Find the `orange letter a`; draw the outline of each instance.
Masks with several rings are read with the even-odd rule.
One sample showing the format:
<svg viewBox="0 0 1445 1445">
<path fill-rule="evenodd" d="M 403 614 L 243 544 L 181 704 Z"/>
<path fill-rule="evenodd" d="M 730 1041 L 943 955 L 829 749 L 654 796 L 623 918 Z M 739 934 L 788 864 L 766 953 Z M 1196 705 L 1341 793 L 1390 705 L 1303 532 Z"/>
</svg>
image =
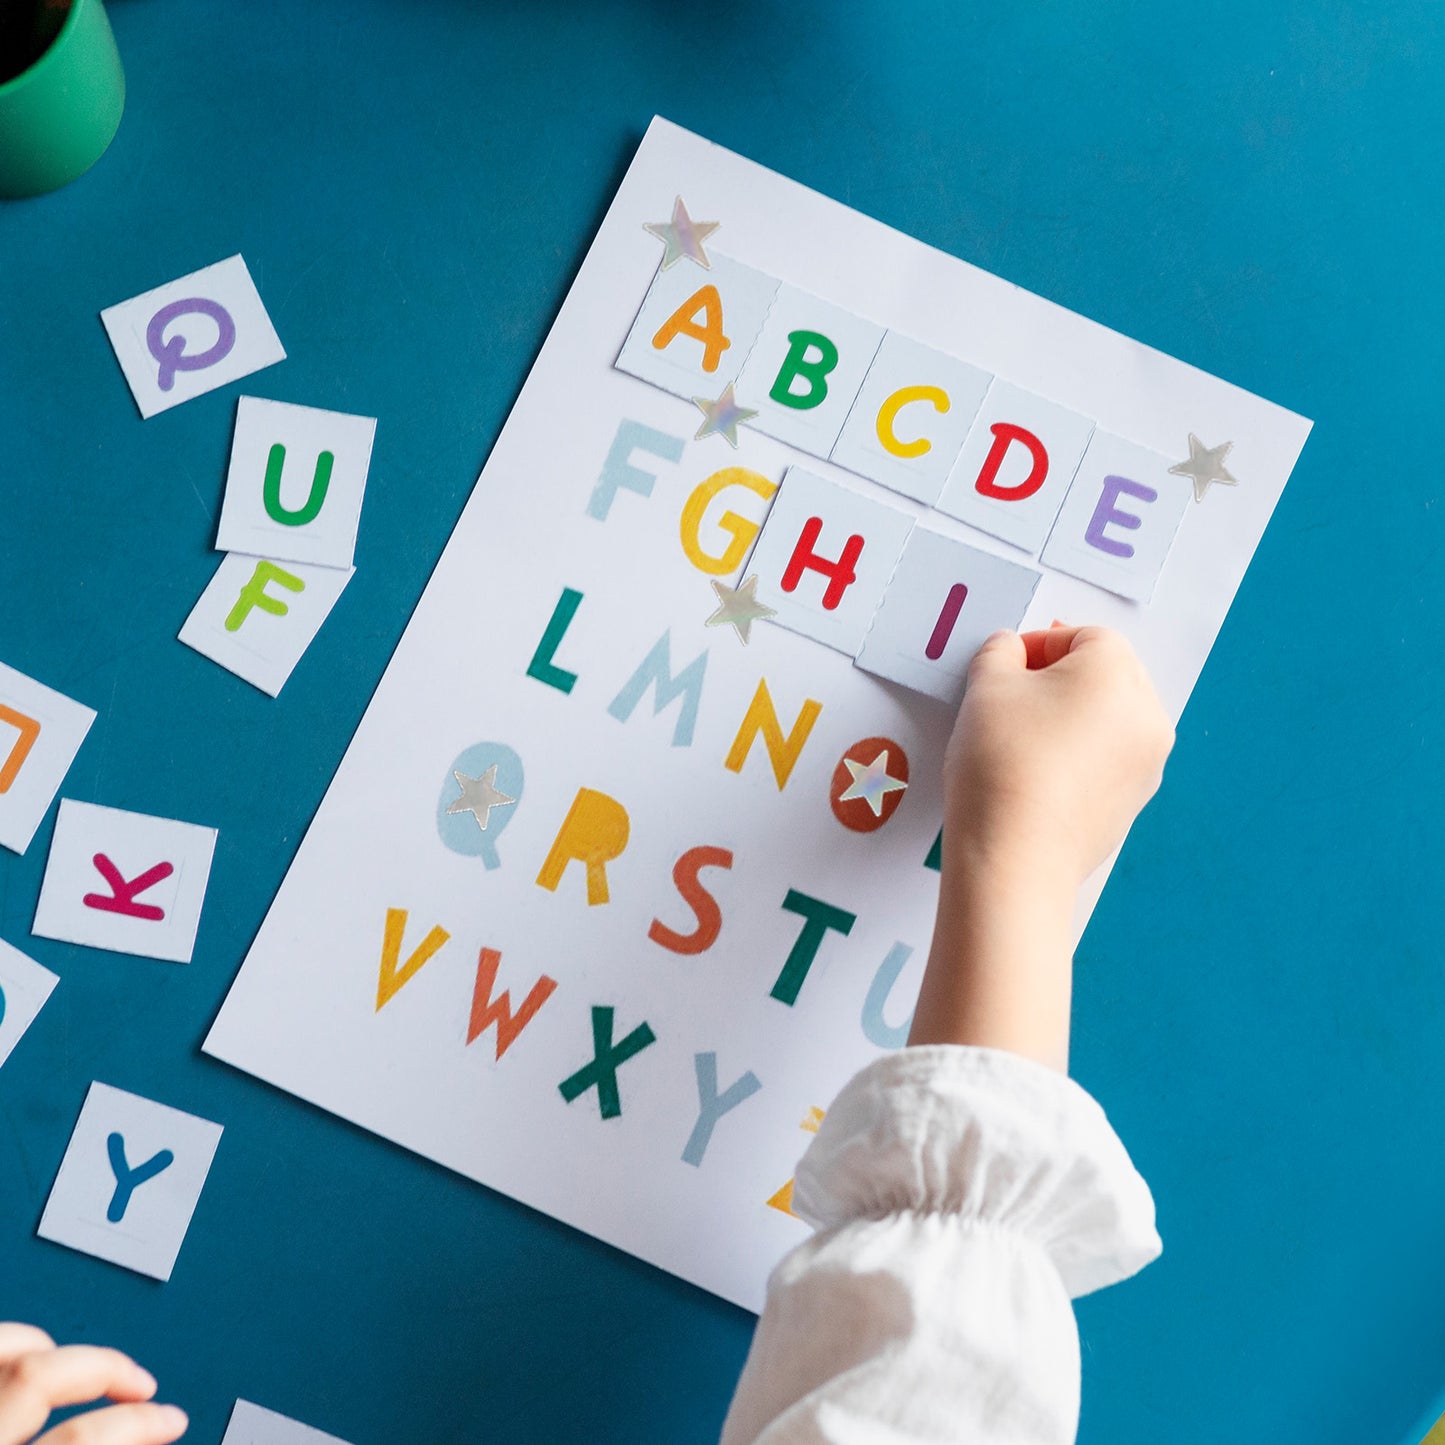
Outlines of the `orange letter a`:
<svg viewBox="0 0 1445 1445">
<path fill-rule="evenodd" d="M 679 306 L 658 330 L 652 340 L 654 349 L 663 350 L 680 334 L 701 342 L 704 349 L 702 364 L 704 372 L 716 372 L 723 351 L 730 347 L 732 341 L 723 334 L 722 304 L 716 286 L 705 284 Z M 705 322 L 699 326 L 694 318 L 701 311 Z"/>
</svg>

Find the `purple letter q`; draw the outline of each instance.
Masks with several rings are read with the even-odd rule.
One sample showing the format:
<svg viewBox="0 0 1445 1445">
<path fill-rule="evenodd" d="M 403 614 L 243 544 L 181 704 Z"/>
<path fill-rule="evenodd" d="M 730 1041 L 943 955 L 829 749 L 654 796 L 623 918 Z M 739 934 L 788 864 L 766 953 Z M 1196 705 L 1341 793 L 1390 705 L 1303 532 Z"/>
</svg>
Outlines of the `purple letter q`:
<svg viewBox="0 0 1445 1445">
<path fill-rule="evenodd" d="M 187 298 L 174 301 L 161 308 L 149 322 L 146 337 L 148 349 L 159 364 L 158 385 L 163 392 L 172 388 L 176 372 L 199 370 L 212 366 L 229 354 L 235 343 L 235 325 L 228 311 L 217 302 L 204 298 Z M 208 351 L 186 354 L 184 336 L 178 333 L 166 341 L 164 334 L 166 327 L 180 317 L 189 314 L 207 315 L 217 324 L 218 338 Z"/>
<path fill-rule="evenodd" d="M 1120 511 L 1114 506 L 1121 495 L 1127 494 L 1147 503 L 1155 501 L 1158 493 L 1146 485 L 1120 476 L 1110 475 L 1104 478 L 1101 496 L 1086 530 L 1085 539 L 1088 544 L 1111 555 L 1126 558 L 1134 556 L 1134 545 L 1108 537 L 1104 530 L 1110 524 L 1133 530 L 1141 527 L 1141 518 L 1133 514 Z"/>
</svg>

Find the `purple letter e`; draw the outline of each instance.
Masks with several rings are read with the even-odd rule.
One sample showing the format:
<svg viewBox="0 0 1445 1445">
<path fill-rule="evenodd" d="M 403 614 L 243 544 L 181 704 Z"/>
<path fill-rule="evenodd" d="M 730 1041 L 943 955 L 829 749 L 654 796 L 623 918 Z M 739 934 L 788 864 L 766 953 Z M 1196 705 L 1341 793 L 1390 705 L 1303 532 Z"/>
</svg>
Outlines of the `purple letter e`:
<svg viewBox="0 0 1445 1445">
<path fill-rule="evenodd" d="M 1133 544 L 1111 538 L 1105 534 L 1105 528 L 1111 524 L 1133 530 L 1141 527 L 1141 517 L 1118 510 L 1115 504 L 1121 495 L 1127 494 L 1147 503 L 1155 501 L 1158 493 L 1147 485 L 1116 475 L 1105 476 L 1101 496 L 1086 530 L 1085 539 L 1088 544 L 1109 554 L 1126 559 L 1134 555 Z"/>
</svg>

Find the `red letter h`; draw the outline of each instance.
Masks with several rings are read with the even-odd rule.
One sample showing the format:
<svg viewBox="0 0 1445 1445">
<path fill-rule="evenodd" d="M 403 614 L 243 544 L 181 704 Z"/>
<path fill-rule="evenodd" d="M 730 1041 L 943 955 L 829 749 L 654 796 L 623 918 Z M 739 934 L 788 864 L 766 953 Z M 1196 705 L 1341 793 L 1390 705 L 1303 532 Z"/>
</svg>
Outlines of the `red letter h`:
<svg viewBox="0 0 1445 1445">
<path fill-rule="evenodd" d="M 812 550 L 822 531 L 822 518 L 812 516 L 804 526 L 782 579 L 781 586 L 786 593 L 795 591 L 805 570 L 815 570 L 830 578 L 821 602 L 826 610 L 834 610 L 839 606 L 846 590 L 856 579 L 855 568 L 863 550 L 865 538 L 861 535 L 851 534 L 837 562 L 819 556 Z"/>
</svg>

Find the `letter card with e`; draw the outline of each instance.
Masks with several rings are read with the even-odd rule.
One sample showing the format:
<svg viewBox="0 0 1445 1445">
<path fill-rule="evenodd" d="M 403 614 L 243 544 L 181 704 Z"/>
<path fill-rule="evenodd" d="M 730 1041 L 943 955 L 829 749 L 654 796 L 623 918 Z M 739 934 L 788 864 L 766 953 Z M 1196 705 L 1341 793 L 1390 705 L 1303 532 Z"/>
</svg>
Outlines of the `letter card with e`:
<svg viewBox="0 0 1445 1445">
<path fill-rule="evenodd" d="M 758 1309 L 769 1269 L 807 1230 L 789 1209 L 793 1167 L 828 1103 L 855 1068 L 905 1040 L 939 892 L 940 763 L 972 650 L 993 629 L 1085 620 L 1122 629 L 1151 667 L 1169 711 L 1179 716 L 1308 433 L 1307 421 L 914 241 L 658 119 L 641 146 L 205 1046 L 209 1053 L 742 1305 Z M 1080 933 L 1108 869 L 1083 890 Z"/>
</svg>

